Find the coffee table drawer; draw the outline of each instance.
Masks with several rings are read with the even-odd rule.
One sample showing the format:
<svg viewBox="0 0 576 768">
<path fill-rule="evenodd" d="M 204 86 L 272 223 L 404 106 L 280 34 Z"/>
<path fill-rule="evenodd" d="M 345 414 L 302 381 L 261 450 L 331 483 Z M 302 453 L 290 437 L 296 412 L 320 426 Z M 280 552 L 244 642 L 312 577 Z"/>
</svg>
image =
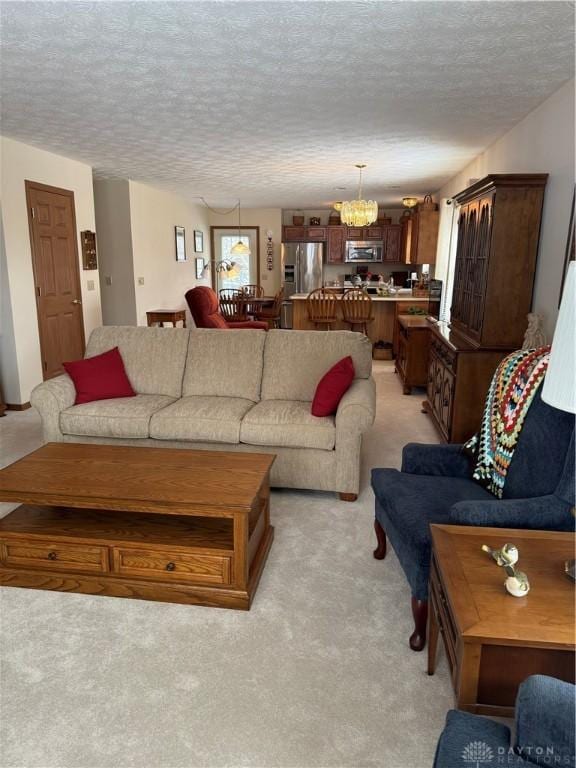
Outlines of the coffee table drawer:
<svg viewBox="0 0 576 768">
<path fill-rule="evenodd" d="M 230 558 L 225 556 L 215 556 L 191 553 L 176 553 L 169 550 L 154 550 L 120 547 L 112 547 L 114 573 L 125 576 L 133 576 L 160 579 L 164 581 L 189 582 L 207 584 L 230 584 Z"/>
<path fill-rule="evenodd" d="M 105 573 L 109 571 L 108 547 L 64 543 L 38 539 L 10 539 L 0 540 L 0 556 L 2 563 L 8 566 L 39 568 L 68 572 Z"/>
</svg>

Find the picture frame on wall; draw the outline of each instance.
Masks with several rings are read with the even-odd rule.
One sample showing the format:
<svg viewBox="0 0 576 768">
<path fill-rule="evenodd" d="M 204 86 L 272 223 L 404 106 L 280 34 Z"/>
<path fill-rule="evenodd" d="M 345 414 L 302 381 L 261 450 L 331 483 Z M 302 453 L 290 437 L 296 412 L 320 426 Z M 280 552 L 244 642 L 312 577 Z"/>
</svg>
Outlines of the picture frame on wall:
<svg viewBox="0 0 576 768">
<path fill-rule="evenodd" d="M 197 253 L 203 253 L 203 232 L 200 230 L 194 230 L 194 251 Z"/>
<path fill-rule="evenodd" d="M 187 260 L 186 252 L 185 235 L 185 228 L 182 226 L 175 226 L 175 236 L 176 258 L 176 262 L 183 262 Z"/>
<path fill-rule="evenodd" d="M 205 261 L 203 257 L 196 257 L 195 261 L 196 279 L 202 279 L 205 266 Z"/>
</svg>

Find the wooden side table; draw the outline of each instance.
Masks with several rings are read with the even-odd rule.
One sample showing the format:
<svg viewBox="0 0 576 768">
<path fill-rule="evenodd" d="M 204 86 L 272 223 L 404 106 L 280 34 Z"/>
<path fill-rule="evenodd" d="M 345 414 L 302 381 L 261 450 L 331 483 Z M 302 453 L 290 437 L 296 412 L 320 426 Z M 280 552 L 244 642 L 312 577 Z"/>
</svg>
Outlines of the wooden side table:
<svg viewBox="0 0 576 768">
<path fill-rule="evenodd" d="M 397 319 L 398 342 L 395 368 L 402 381 L 404 394 L 410 395 L 413 386 L 426 388 L 428 373 L 428 360 L 430 341 L 429 325 L 425 316 L 399 315 Z"/>
<path fill-rule="evenodd" d="M 149 327 L 157 324 L 161 327 L 165 327 L 165 323 L 171 323 L 174 328 L 178 322 L 182 322 L 182 327 L 186 328 L 186 315 L 185 310 L 154 310 L 147 312 L 147 324 Z"/>
<path fill-rule="evenodd" d="M 477 714 L 512 717 L 518 685 L 531 674 L 545 674 L 573 683 L 575 678 L 574 584 L 564 575 L 564 562 L 574 556 L 575 536 L 569 533 L 442 525 L 431 525 L 433 542 L 429 602 L 428 647 L 428 674 L 434 674 L 438 635 L 442 635 L 458 708 Z M 531 590 L 524 598 L 514 598 L 504 589 L 505 573 L 481 547 L 483 543 L 496 550 L 507 542 L 513 543 L 518 547 L 520 555 L 518 566 L 529 578 Z"/>
</svg>

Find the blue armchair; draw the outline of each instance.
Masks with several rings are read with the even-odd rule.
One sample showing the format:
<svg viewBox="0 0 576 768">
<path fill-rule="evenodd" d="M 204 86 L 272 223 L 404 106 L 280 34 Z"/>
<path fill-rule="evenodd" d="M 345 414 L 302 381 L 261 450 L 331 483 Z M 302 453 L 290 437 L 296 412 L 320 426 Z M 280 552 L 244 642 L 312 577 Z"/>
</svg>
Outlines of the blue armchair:
<svg viewBox="0 0 576 768">
<path fill-rule="evenodd" d="M 433 768 L 467 768 L 477 765 L 525 766 L 563 766 L 567 768 L 575 768 L 575 686 L 550 677 L 535 675 L 526 679 L 519 688 L 516 703 L 516 731 L 513 745 L 510 729 L 505 725 L 483 717 L 455 710 L 449 712 L 438 744 Z"/>
<path fill-rule="evenodd" d="M 373 469 L 372 485 L 375 495 L 375 528 L 378 544 L 373 557 L 383 559 L 386 553 L 386 536 L 390 540 L 410 585 L 412 593 L 412 610 L 415 626 L 409 642 L 412 649 L 418 651 L 424 648 L 426 635 L 428 584 L 431 550 L 430 523 L 549 530 L 573 530 L 574 520 L 571 510 L 575 505 L 574 438 L 574 416 L 549 406 L 542 401 L 538 390 L 528 411 L 509 469 L 502 499 L 498 499 L 472 479 L 472 464 L 460 445 L 431 445 L 409 444 L 403 449 L 402 469 Z"/>
</svg>

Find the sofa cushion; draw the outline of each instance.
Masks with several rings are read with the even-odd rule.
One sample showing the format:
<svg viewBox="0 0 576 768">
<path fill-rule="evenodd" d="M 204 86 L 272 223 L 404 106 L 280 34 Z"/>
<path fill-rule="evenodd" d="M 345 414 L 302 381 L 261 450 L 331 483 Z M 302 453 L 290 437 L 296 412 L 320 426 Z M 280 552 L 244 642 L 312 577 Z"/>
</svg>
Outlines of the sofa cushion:
<svg viewBox="0 0 576 768">
<path fill-rule="evenodd" d="M 197 397 L 184 397 L 153 416 L 150 429 L 150 436 L 157 439 L 174 440 L 205 441 L 238 444 L 240 440 L 240 430 L 241 420 L 254 404 L 251 400 L 231 397 L 199 396 Z"/>
<path fill-rule="evenodd" d="M 86 357 L 92 357 L 118 346 L 128 377 L 135 391 L 141 394 L 154 395 L 165 395 L 176 398 L 181 396 L 188 341 L 190 331 L 180 328 L 158 328 L 118 326 L 106 326 L 95 329 L 91 334 L 86 351 Z"/>
<path fill-rule="evenodd" d="M 371 372 L 372 360 L 372 346 L 367 337 L 362 334 L 346 331 L 310 331 L 270 330 L 265 336 L 264 365 L 261 396 L 262 400 L 312 401 L 318 384 L 324 374 L 341 359 L 349 355 L 352 357 L 357 378 L 368 378 Z"/>
<path fill-rule="evenodd" d="M 315 393 L 311 408 L 311 413 L 318 417 L 336 414 L 340 401 L 351 385 L 355 377 L 354 365 L 351 357 L 347 356 L 341 360 L 327 371 L 318 384 Z"/>
<path fill-rule="evenodd" d="M 137 395 L 131 398 L 119 398 L 95 401 L 70 407 L 60 413 L 60 427 L 63 434 L 97 437 L 135 438 L 148 438 L 150 434 L 150 420 L 153 414 L 174 402 L 173 398 L 163 395 Z"/>
<path fill-rule="evenodd" d="M 117 346 L 110 350 L 99 355 L 77 361 L 63 362 L 63 367 L 72 380 L 76 391 L 75 405 L 104 399 L 131 397 L 136 395 L 128 379 L 122 359 Z"/>
<path fill-rule="evenodd" d="M 335 447 L 335 420 L 333 416 L 317 418 L 310 414 L 310 402 L 271 400 L 257 403 L 247 414 L 241 423 L 240 442 L 256 445 L 331 450 Z"/>
<path fill-rule="evenodd" d="M 191 329 L 183 385 L 183 396 L 216 396 L 247 399 L 255 402 L 259 401 L 262 375 L 264 345 L 266 334 L 252 330 L 238 330 L 222 331 L 214 329 Z"/>
</svg>

